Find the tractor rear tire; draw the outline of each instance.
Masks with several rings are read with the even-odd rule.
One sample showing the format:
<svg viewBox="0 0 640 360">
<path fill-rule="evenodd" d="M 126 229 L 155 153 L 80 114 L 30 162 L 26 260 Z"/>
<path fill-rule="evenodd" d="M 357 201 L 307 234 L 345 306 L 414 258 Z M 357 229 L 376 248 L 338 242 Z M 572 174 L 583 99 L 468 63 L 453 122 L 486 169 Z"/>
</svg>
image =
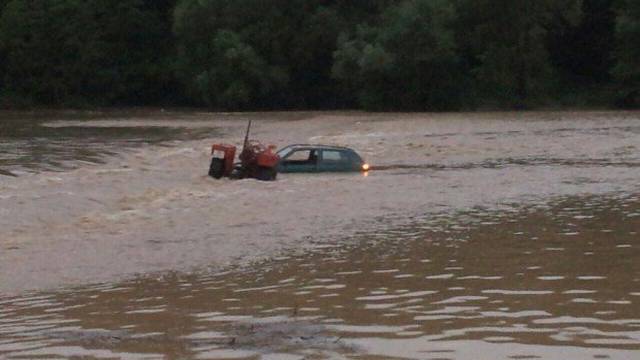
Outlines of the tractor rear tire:
<svg viewBox="0 0 640 360">
<path fill-rule="evenodd" d="M 267 167 L 259 167 L 256 174 L 256 179 L 263 181 L 272 181 L 276 180 L 277 175 L 277 171 L 275 168 Z"/>
<path fill-rule="evenodd" d="M 219 158 L 212 158 L 209 170 L 208 175 L 216 179 L 221 179 L 224 174 L 224 160 Z"/>
</svg>

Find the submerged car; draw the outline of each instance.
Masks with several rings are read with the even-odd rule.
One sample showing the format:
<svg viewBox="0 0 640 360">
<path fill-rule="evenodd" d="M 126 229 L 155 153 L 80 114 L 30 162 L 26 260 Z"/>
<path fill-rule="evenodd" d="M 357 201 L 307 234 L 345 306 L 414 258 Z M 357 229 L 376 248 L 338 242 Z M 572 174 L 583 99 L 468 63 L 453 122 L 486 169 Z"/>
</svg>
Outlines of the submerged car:
<svg viewBox="0 0 640 360">
<path fill-rule="evenodd" d="M 353 149 L 344 147 L 324 145 L 294 144 L 280 149 L 277 153 L 280 159 L 278 166 L 278 172 L 285 173 L 308 172 L 351 172 L 368 171 L 370 167 Z"/>
</svg>

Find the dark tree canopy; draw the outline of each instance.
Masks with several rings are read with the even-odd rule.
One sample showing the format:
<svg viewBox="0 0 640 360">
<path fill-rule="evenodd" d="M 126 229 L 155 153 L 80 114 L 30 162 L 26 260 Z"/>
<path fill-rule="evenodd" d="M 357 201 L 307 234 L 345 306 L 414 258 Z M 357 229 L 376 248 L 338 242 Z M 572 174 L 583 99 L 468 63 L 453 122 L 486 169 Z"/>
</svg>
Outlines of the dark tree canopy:
<svg viewBox="0 0 640 360">
<path fill-rule="evenodd" d="M 619 91 L 618 98 L 620 105 L 627 107 L 640 106 L 640 2 L 635 0 L 619 0 L 616 7 L 617 14 L 616 27 L 616 52 L 617 63 L 613 70 L 614 75 L 618 81 Z"/>
<path fill-rule="evenodd" d="M 333 68 L 333 76 L 346 82 L 358 96 L 359 102 L 363 107 L 373 109 L 384 109 L 433 110 L 454 109 L 461 105 L 464 81 L 458 57 L 452 24 L 455 18 L 455 9 L 450 1 L 442 0 L 414 0 L 400 3 L 387 9 L 381 16 L 379 25 L 374 26 L 363 25 L 357 28 L 354 34 L 342 33 L 338 50 L 334 54 L 335 60 Z"/>
<path fill-rule="evenodd" d="M 4 59 L 3 93 L 10 98 L 46 105 L 67 104 L 87 104 L 100 105 L 133 104 L 162 99 L 171 77 L 163 69 L 167 48 L 164 44 L 170 34 L 163 30 L 160 13 L 145 8 L 143 0 L 127 0 L 116 2 L 105 0 L 70 1 L 66 0 L 32 0 L 28 1 L 12 0 L 5 6 L 0 21 L 0 45 Z"/>
<path fill-rule="evenodd" d="M 540 106 L 640 106 L 640 2 L 635 0 L 319 0 L 121 0 L 0 0 L 0 103 L 5 107 L 28 106 L 53 106 L 186 105 L 228 110 L 361 108 L 371 110 L 451 110 L 485 108 L 532 108 Z"/>
</svg>

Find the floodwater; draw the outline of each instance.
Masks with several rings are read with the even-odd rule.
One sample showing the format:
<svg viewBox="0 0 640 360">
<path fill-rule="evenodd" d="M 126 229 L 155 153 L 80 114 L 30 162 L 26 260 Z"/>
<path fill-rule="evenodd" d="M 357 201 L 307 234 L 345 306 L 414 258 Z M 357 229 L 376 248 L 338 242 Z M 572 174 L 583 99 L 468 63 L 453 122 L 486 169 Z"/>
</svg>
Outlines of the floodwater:
<svg viewBox="0 0 640 360">
<path fill-rule="evenodd" d="M 592 359 L 638 359 L 640 351 L 640 114 L 631 112 L 577 113 L 399 114 L 327 113 L 102 115 L 79 119 L 65 115 L 33 119 L 20 129 L 6 121 L 0 135 L 5 150 L 0 162 L 0 225 L 0 358 L 265 359 Z M 282 145 L 299 141 L 353 146 L 380 170 L 367 174 L 281 175 L 276 182 L 214 180 L 206 177 L 209 145 L 216 140 L 239 144 L 247 118 L 265 118 L 254 123 L 256 138 Z M 56 151 L 77 140 L 76 150 Z M 43 147 L 24 145 L 32 142 L 32 133 Z"/>
<path fill-rule="evenodd" d="M 640 352 L 640 208 L 639 196 L 610 197 L 560 198 L 547 205 L 529 207 L 506 213 L 476 209 L 453 215 L 442 215 L 383 232 L 358 234 L 347 241 L 319 244 L 306 253 L 286 256 L 219 273 L 184 274 L 172 272 L 136 278 L 128 281 L 87 286 L 3 299 L 0 314 L 0 355 L 11 359 L 83 357 L 90 358 L 164 358 L 321 359 L 325 358 L 498 359 L 637 359 Z"/>
<path fill-rule="evenodd" d="M 138 147 L 151 144 L 169 144 L 173 141 L 202 138 L 215 133 L 215 129 L 195 129 L 155 126 L 107 127 L 102 128 L 77 126 L 63 127 L 51 127 L 42 124 L 56 119 L 94 120 L 106 116 L 92 113 L 60 113 L 8 113 L 0 114 L 0 176 L 14 176 L 45 171 L 61 171 L 73 169 L 88 164 L 100 164 L 105 162 L 105 156 L 115 156 L 124 149 Z M 135 114 L 123 113 L 119 116 L 126 118 Z M 174 115 L 171 120 L 176 121 L 180 115 Z M 155 115 L 158 120 L 164 117 Z"/>
</svg>

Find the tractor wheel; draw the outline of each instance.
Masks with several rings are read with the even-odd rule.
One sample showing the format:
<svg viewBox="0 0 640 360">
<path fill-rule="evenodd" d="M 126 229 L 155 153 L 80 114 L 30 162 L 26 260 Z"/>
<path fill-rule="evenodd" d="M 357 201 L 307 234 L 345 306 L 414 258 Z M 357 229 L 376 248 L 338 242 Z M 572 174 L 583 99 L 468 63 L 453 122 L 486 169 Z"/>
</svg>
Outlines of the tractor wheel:
<svg viewBox="0 0 640 360">
<path fill-rule="evenodd" d="M 224 160 L 222 159 L 216 158 L 212 158 L 209 170 L 208 175 L 216 179 L 221 179 L 224 174 Z"/>
<path fill-rule="evenodd" d="M 256 179 L 264 181 L 271 181 L 275 180 L 277 176 L 277 172 L 275 168 L 267 167 L 259 167 L 257 172 L 256 175 Z"/>
</svg>

